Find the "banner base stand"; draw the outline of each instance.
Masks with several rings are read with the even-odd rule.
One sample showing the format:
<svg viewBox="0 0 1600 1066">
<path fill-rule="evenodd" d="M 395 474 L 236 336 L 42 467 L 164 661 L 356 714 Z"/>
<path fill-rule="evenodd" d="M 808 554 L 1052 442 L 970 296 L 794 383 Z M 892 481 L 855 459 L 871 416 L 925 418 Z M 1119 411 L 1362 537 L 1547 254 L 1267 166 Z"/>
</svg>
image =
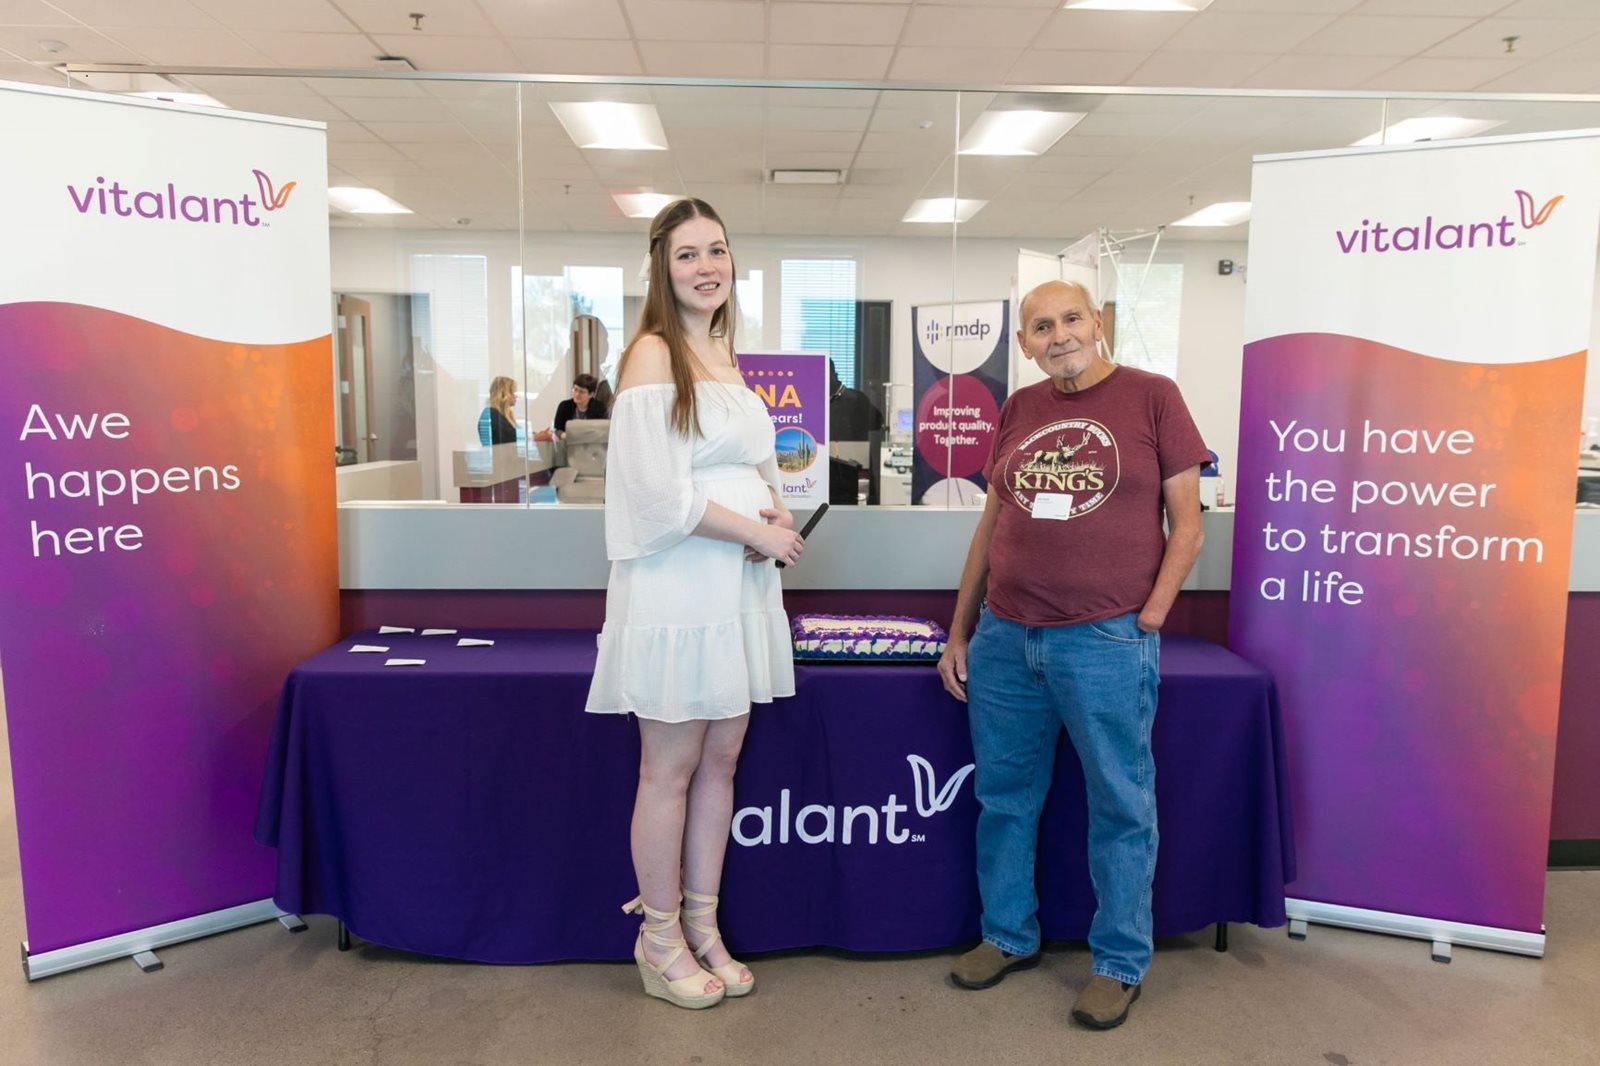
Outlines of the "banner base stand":
<svg viewBox="0 0 1600 1066">
<path fill-rule="evenodd" d="M 1444 963 L 1450 962 L 1452 945 L 1481 948 L 1542 958 L 1545 951 L 1545 932 L 1532 933 L 1290 898 L 1285 899 L 1290 936 L 1295 939 L 1306 939 L 1307 923 L 1337 926 L 1430 941 L 1433 960 Z"/>
<path fill-rule="evenodd" d="M 272 900 L 266 899 L 47 952 L 30 954 L 25 940 L 22 944 L 22 961 L 25 977 L 30 981 L 115 959 L 151 955 L 155 949 L 278 918 L 285 914 Z"/>
</svg>

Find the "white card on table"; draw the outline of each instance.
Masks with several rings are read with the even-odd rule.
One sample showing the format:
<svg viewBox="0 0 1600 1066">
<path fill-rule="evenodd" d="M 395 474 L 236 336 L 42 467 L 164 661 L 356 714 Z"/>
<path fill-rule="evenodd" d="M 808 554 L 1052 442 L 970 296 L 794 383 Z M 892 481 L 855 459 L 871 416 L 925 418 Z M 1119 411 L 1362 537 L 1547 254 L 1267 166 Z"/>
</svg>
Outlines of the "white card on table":
<svg viewBox="0 0 1600 1066">
<path fill-rule="evenodd" d="M 1071 494 L 1045 493 L 1037 493 L 1033 499 L 1032 518 L 1040 519 L 1066 520 L 1070 518 L 1073 498 Z"/>
<path fill-rule="evenodd" d="M 426 660 L 422 659 L 391 658 L 386 660 L 384 664 L 386 667 L 393 666 L 418 666 L 425 665 Z"/>
<path fill-rule="evenodd" d="M 348 650 L 353 653 L 387 653 L 390 649 L 386 646 L 382 646 L 362 644 L 356 644 Z"/>
<path fill-rule="evenodd" d="M 422 636 L 439 635 L 455 635 L 458 631 L 452 628 L 424 628 L 421 633 Z"/>
<path fill-rule="evenodd" d="M 457 641 L 457 647 L 484 647 L 493 646 L 495 642 L 491 639 L 475 638 L 469 638 L 463 637 Z"/>
<path fill-rule="evenodd" d="M 415 629 L 411 627 L 379 626 L 379 634 L 414 633 Z"/>
</svg>

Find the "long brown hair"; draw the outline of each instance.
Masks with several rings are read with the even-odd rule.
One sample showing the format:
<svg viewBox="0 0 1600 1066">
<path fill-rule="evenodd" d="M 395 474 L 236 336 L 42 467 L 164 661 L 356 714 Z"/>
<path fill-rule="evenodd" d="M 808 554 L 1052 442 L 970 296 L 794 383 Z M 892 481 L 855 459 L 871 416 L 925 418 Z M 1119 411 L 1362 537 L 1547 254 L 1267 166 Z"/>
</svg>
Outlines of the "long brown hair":
<svg viewBox="0 0 1600 1066">
<path fill-rule="evenodd" d="M 513 399 L 516 389 L 516 382 L 512 377 L 500 376 L 493 379 L 489 391 L 489 405 L 498 411 L 510 421 L 515 422 L 515 408 Z"/>
<path fill-rule="evenodd" d="M 638 338 L 652 335 L 659 336 L 667 345 L 671 376 L 676 390 L 671 419 L 674 429 L 686 436 L 700 433 L 695 388 L 695 358 L 685 337 L 670 274 L 670 236 L 676 228 L 695 217 L 706 218 L 721 227 L 726 241 L 726 227 L 714 209 L 706 201 L 686 197 L 667 205 L 654 217 L 650 229 L 648 289 L 635 338 L 619 361 L 618 378 Z M 734 328 L 738 318 L 734 287 L 730 286 L 727 299 L 713 314 L 710 327 L 711 336 L 725 338 L 731 354 L 734 350 Z M 738 276 L 729 245 L 730 281 Z"/>
</svg>

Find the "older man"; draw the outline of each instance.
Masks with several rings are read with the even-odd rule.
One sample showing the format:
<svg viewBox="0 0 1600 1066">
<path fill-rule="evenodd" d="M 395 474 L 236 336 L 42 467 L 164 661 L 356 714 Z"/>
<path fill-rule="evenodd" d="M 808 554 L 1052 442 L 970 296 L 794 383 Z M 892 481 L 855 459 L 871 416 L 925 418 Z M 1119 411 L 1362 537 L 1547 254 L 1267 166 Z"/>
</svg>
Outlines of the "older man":
<svg viewBox="0 0 1600 1066">
<path fill-rule="evenodd" d="M 939 667 L 946 689 L 969 704 L 980 809 L 977 844 L 983 942 L 955 962 L 951 976 L 962 988 L 986 988 L 1041 958 L 1034 871 L 1039 818 L 1050 786 L 1058 734 L 1064 725 L 1084 767 L 1089 815 L 1088 864 L 1098 904 L 1089 934 L 1093 971 L 1071 1014 L 1086 1027 L 1111 1028 L 1124 1022 L 1152 956 L 1151 890 L 1157 846 L 1151 727 L 1156 708 L 1159 631 L 1202 544 L 1198 480 L 1208 453 L 1174 382 L 1102 357 L 1102 318 L 1083 286 L 1051 281 L 1034 289 L 1021 302 L 1018 341 L 1049 379 L 1016 391 L 1004 405 L 986 475 L 990 490 L 963 571 L 950 639 Z"/>
</svg>

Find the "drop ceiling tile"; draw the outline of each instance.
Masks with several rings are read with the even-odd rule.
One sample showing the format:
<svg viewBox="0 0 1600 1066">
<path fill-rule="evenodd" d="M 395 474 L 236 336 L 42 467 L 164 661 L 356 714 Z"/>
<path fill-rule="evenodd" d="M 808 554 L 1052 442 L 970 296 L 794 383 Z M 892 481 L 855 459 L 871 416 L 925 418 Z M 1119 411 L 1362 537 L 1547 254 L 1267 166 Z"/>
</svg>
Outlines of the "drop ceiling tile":
<svg viewBox="0 0 1600 1066">
<path fill-rule="evenodd" d="M 1353 89 L 1400 62 L 1395 56 L 1354 56 L 1292 55 L 1278 58 L 1240 82 L 1240 86 L 1248 88 L 1346 90 Z"/>
<path fill-rule="evenodd" d="M 233 94 L 221 100 L 232 109 L 260 114 L 273 115 L 330 123 L 349 119 L 347 115 L 331 102 L 314 95 L 255 95 Z"/>
<path fill-rule="evenodd" d="M 1149 52 L 1078 51 L 1048 49 L 1034 49 L 1025 52 L 1011 68 L 1006 77 L 1008 83 L 1036 85 L 1119 85 L 1150 56 Z"/>
<path fill-rule="evenodd" d="M 1036 40 L 1053 12 L 1046 8 L 1018 8 L 994 6 L 939 6 L 919 5 L 913 8 L 900 41 L 904 45 L 938 47 L 964 47 L 969 42 L 982 42 L 984 46 L 1025 45 Z"/>
<path fill-rule="evenodd" d="M 78 26 L 78 20 L 63 12 L 64 5 L 47 4 L 37 0 L 0 0 L 0 27 Z"/>
<path fill-rule="evenodd" d="M 1288 50 L 1295 53 L 1331 55 L 1373 55 L 1412 56 L 1438 44 L 1473 25 L 1471 18 L 1449 17 L 1430 18 L 1367 16 L 1358 14 L 1339 19 L 1326 28 L 1308 36 Z"/>
<path fill-rule="evenodd" d="M 555 40 L 512 38 L 507 41 L 523 71 L 539 74 L 639 75 L 644 72 L 638 53 L 631 41 L 602 40 Z"/>
<path fill-rule="evenodd" d="M 1159 52 L 1153 55 L 1125 80 L 1130 85 L 1201 87 L 1234 87 L 1272 61 L 1271 55 L 1253 53 Z"/>
<path fill-rule="evenodd" d="M 264 3 L 259 0 L 188 0 L 192 5 L 212 17 L 215 22 L 232 29 L 246 29 L 330 33 L 353 32 L 356 28 L 336 7 L 325 0 L 274 0 Z M 129 7 L 137 10 L 138 3 L 130 3 Z M 140 19 L 139 24 L 153 25 Z"/>
<path fill-rule="evenodd" d="M 1321 14 L 1272 13 L 1262 12 L 1245 13 L 1213 12 L 1207 10 L 1186 23 L 1162 45 L 1162 50 L 1194 52 L 1241 53 L 1258 52 L 1281 53 L 1335 21 L 1332 16 Z"/>
<path fill-rule="evenodd" d="M 379 122 L 363 121 L 365 125 L 385 142 L 393 144 L 423 142 L 437 143 L 470 142 L 472 138 L 465 128 L 454 122 L 427 122 L 423 121 L 401 122 Z"/>
<path fill-rule="evenodd" d="M 1507 0 L 1367 0 L 1357 12 L 1365 14 L 1434 15 L 1457 15 L 1477 18 L 1488 15 L 1505 6 Z"/>
<path fill-rule="evenodd" d="M 65 63 L 139 63 L 151 58 L 140 45 L 141 40 L 148 44 L 150 38 L 140 34 L 136 40 L 119 39 L 113 39 L 85 27 L 50 27 L 47 31 L 37 28 L 0 25 L 0 48 L 26 61 L 54 64 Z M 64 50 L 49 53 L 39 46 L 40 39 L 58 41 L 66 46 Z M 257 53 L 250 52 L 258 63 L 265 59 Z M 149 31 L 151 35 L 170 31 Z"/>
<path fill-rule="evenodd" d="M 831 4 L 776 2 L 769 5 L 768 44 L 892 45 L 899 42 L 909 7 L 874 3 Z"/>
<path fill-rule="evenodd" d="M 1478 86 L 1479 91 L 1490 93 L 1593 93 L 1600 92 L 1600 65 L 1593 60 L 1573 61 L 1544 60 L 1537 63 L 1531 63 Z"/>
<path fill-rule="evenodd" d="M 1486 82 L 1509 73 L 1524 64 L 1513 60 L 1415 58 L 1403 62 L 1362 84 L 1364 89 L 1425 92 L 1434 91 L 1473 91 Z"/>
<path fill-rule="evenodd" d="M 1502 17 L 1553 18 L 1593 18 L 1595 9 L 1594 0 L 1519 0 L 1497 13 Z"/>
<path fill-rule="evenodd" d="M 140 0 L 136 5 L 124 0 L 52 0 L 50 7 L 60 9 L 48 13 L 56 22 L 70 22 L 73 18 L 91 26 L 106 27 L 132 24 L 160 28 L 218 28 L 219 22 L 187 0 Z M 36 9 L 42 12 L 48 6 L 36 0 L 0 0 L 0 25 L 19 25 L 18 14 Z M 62 11 L 72 19 L 61 18 Z"/>
<path fill-rule="evenodd" d="M 764 73 L 763 49 L 759 47 L 731 48 L 725 43 L 692 42 L 680 40 L 640 40 L 637 45 L 642 56 L 647 75 L 666 77 L 761 78 Z M 709 0 L 684 0 L 684 2 L 709 2 Z"/>
<path fill-rule="evenodd" d="M 1583 40 L 1600 36 L 1600 19 L 1580 20 L 1570 19 L 1548 20 L 1491 18 L 1479 22 L 1428 50 L 1426 55 L 1434 57 L 1507 58 L 1531 60 L 1550 55 Z M 1509 35 L 1517 38 L 1509 46 L 1505 40 Z M 1596 13 L 1600 15 L 1600 4 L 1596 4 Z"/>
<path fill-rule="evenodd" d="M 766 39 L 765 20 L 765 5 L 737 0 L 625 0 L 625 8 L 636 38 L 640 40 L 710 42 L 722 43 L 737 42 L 759 43 Z"/>
<path fill-rule="evenodd" d="M 365 35 L 357 33 L 284 32 L 272 30 L 239 29 L 237 36 L 278 65 L 289 67 L 358 68 L 373 66 L 379 52 Z"/>
<path fill-rule="evenodd" d="M 332 0 L 362 31 L 371 34 L 405 34 L 421 39 L 438 35 L 496 35 L 499 31 L 484 15 L 481 9 L 488 3 L 398 3 L 393 0 Z M 419 11 L 426 13 L 419 30 L 415 28 L 409 13 Z"/>
<path fill-rule="evenodd" d="M 352 97 L 337 99 L 340 108 L 352 118 L 365 122 L 447 122 L 453 119 L 448 105 L 444 101 L 433 99 L 400 99 L 369 97 Z"/>
<path fill-rule="evenodd" d="M 387 55 L 405 55 L 418 69 L 445 72 L 476 72 L 497 73 L 516 72 L 519 68 L 519 58 L 502 38 L 490 36 L 467 36 L 419 35 L 411 37 L 382 35 L 373 38 Z"/>
<path fill-rule="evenodd" d="M 775 79 L 865 81 L 883 80 L 887 73 L 895 49 L 887 46 L 816 45 L 770 44 L 767 48 L 767 76 Z"/>
<path fill-rule="evenodd" d="M 897 51 L 890 70 L 890 79 L 902 81 L 995 83 L 1002 81 L 1020 54 L 1018 47 L 997 48 L 980 46 L 966 47 L 921 47 L 901 46 Z"/>
<path fill-rule="evenodd" d="M 140 54 L 154 64 L 168 65 L 265 67 L 275 65 L 265 54 L 245 42 L 232 31 L 221 29 L 198 29 L 176 30 L 140 26 L 136 27 L 121 27 L 108 31 L 117 41 Z M 126 60 L 98 60 L 84 55 L 67 55 L 60 58 L 78 62 L 108 61 L 121 62 Z"/>
<path fill-rule="evenodd" d="M 477 0 L 479 4 L 502 36 L 537 39 L 560 38 L 626 40 L 631 35 L 619 0 L 540 0 L 537 4 L 524 0 Z"/>
<path fill-rule="evenodd" d="M 301 81 L 314 91 L 338 102 L 345 98 L 422 98 L 425 94 L 422 88 L 423 82 L 407 78 L 380 76 L 367 77 L 325 78 L 306 78 Z"/>
<path fill-rule="evenodd" d="M 1053 16 L 1033 43 L 1033 47 L 1082 51 L 1152 51 L 1161 47 L 1197 15 L 1190 13 L 1061 10 Z"/>
</svg>

